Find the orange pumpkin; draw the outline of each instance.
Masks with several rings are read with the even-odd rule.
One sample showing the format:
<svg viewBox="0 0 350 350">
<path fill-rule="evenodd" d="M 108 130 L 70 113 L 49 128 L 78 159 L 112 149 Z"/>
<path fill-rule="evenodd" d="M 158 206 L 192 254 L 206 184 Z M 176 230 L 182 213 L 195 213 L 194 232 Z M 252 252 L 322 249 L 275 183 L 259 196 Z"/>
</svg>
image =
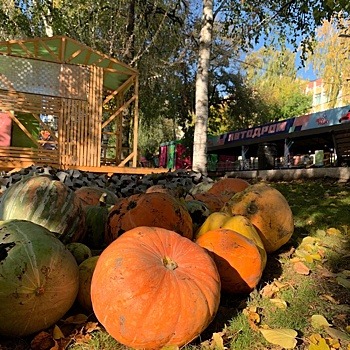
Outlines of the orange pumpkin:
<svg viewBox="0 0 350 350">
<path fill-rule="evenodd" d="M 247 217 L 256 228 L 264 245 L 266 252 L 269 253 L 273 252 L 289 241 L 294 231 L 294 223 L 292 211 L 285 197 L 276 189 L 265 183 L 259 183 L 250 186 L 243 191 L 236 194 L 226 203 L 222 210 L 230 215 L 242 215 Z"/>
<path fill-rule="evenodd" d="M 198 193 L 194 195 L 190 198 L 191 197 L 186 197 L 186 200 L 197 200 L 203 202 L 211 212 L 215 212 L 220 211 L 226 202 L 226 200 L 220 195 L 218 195 L 206 192 L 202 192 L 204 193 Z"/>
<path fill-rule="evenodd" d="M 211 252 L 219 272 L 223 291 L 236 294 L 247 293 L 251 292 L 257 285 L 261 278 L 264 266 L 261 255 L 257 246 L 253 241 L 235 231 L 228 229 L 219 228 L 214 230 L 208 231 L 198 237 L 196 243 Z"/>
<path fill-rule="evenodd" d="M 147 193 L 137 194 L 124 198 L 113 206 L 108 216 L 105 235 L 105 242 L 109 244 L 122 234 L 127 231 L 138 226 L 160 227 L 174 231 L 189 239 L 193 239 L 193 225 L 191 216 L 185 206 L 177 199 L 167 193 L 155 192 Z"/>
<path fill-rule="evenodd" d="M 257 231 L 253 225 L 248 218 L 242 215 L 237 215 L 231 216 L 225 213 L 221 212 L 215 212 L 210 215 L 199 229 L 195 234 L 195 240 L 201 235 L 208 231 L 221 228 L 230 229 L 239 233 L 253 241 L 257 246 L 262 256 L 263 268 L 265 268 L 267 260 L 267 255 L 262 241 Z"/>
<path fill-rule="evenodd" d="M 91 296 L 94 313 L 109 334 L 122 344 L 137 349 L 157 349 L 167 346 L 182 346 L 198 336 L 209 324 L 217 312 L 220 300 L 220 278 L 214 262 L 207 252 L 198 245 L 174 232 L 162 228 L 150 227 L 138 227 L 125 233 L 109 245 L 102 253 L 97 262 L 91 282 Z"/>
<path fill-rule="evenodd" d="M 238 178 L 223 178 L 216 181 L 213 185 L 208 191 L 208 193 L 211 193 L 217 195 L 223 195 L 228 199 L 234 195 L 234 194 L 242 191 L 251 185 L 246 180 Z"/>
</svg>

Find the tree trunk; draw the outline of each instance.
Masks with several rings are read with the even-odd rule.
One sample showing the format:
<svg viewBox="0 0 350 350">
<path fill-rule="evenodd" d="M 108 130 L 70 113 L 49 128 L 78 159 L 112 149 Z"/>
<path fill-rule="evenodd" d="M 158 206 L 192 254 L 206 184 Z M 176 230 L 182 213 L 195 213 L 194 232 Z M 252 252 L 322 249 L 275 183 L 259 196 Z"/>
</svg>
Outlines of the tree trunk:
<svg viewBox="0 0 350 350">
<path fill-rule="evenodd" d="M 193 154 L 193 160 L 192 169 L 207 175 L 207 129 L 209 109 L 208 106 L 208 77 L 210 62 L 210 54 L 212 38 L 213 20 L 213 0 L 203 0 L 203 8 L 202 25 L 200 33 L 199 45 L 198 62 L 196 81 L 195 108 L 196 115 L 194 135 Z"/>
</svg>

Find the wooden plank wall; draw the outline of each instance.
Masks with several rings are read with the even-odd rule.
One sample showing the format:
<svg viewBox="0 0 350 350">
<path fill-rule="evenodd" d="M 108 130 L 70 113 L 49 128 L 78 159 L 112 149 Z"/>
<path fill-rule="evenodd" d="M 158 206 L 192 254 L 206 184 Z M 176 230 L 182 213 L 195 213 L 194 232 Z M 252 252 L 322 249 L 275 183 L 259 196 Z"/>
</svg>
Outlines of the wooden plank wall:
<svg viewBox="0 0 350 350">
<path fill-rule="evenodd" d="M 62 99 L 62 107 L 59 125 L 60 161 L 64 169 L 72 166 L 100 166 L 101 148 L 101 134 L 102 112 L 102 97 L 103 69 L 95 66 L 90 66 L 90 81 L 86 82 L 89 86 L 88 101 L 69 99 Z"/>
</svg>

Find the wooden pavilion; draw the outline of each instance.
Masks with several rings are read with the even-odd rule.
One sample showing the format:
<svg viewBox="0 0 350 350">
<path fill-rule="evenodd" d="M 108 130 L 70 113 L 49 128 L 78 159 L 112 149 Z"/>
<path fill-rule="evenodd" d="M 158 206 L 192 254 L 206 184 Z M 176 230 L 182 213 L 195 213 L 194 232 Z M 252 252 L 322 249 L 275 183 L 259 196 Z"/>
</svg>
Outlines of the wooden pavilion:
<svg viewBox="0 0 350 350">
<path fill-rule="evenodd" d="M 64 36 L 4 41 L 0 42 L 0 169 L 22 168 L 32 165 L 48 165 L 62 169 L 79 169 L 85 171 L 112 173 L 143 173 L 165 171 L 160 169 L 137 168 L 138 102 L 138 71 L 121 62 L 94 50 L 76 41 Z M 131 148 L 125 148 L 123 142 L 123 121 L 127 116 L 131 121 Z M 45 138 L 40 137 L 46 134 Z"/>
</svg>

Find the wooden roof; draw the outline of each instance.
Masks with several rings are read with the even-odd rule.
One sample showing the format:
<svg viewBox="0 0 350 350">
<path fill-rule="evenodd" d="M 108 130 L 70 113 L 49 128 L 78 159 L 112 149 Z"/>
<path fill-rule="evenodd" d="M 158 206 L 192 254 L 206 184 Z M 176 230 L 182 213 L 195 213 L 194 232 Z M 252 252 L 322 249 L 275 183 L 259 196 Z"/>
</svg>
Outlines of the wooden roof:
<svg viewBox="0 0 350 350">
<path fill-rule="evenodd" d="M 139 74 L 136 70 L 130 67 L 126 64 L 97 51 L 79 42 L 65 36 L 53 36 L 55 37 L 32 38 L 17 40 L 0 41 L 0 55 L 4 55 L 34 59 L 51 62 L 89 66 L 93 65 L 104 68 L 104 87 L 110 90 L 116 90 L 124 84 L 130 77 Z"/>
</svg>

